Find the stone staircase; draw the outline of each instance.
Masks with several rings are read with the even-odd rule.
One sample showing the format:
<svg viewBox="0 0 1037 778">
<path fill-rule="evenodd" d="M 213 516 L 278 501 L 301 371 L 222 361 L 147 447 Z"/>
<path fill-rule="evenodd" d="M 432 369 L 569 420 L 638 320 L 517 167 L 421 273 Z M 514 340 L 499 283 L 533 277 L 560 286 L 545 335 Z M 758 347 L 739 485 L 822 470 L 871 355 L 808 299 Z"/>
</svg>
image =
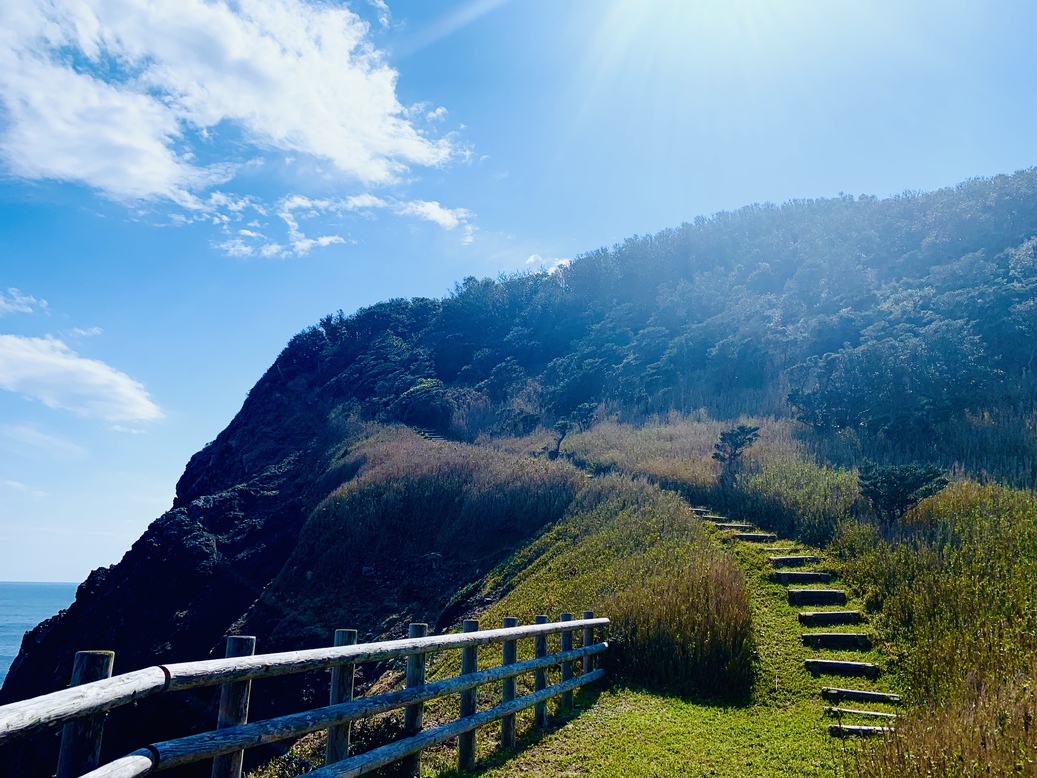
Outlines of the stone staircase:
<svg viewBox="0 0 1037 778">
<path fill-rule="evenodd" d="M 900 701 L 898 696 L 870 688 L 881 675 L 881 669 L 877 664 L 843 656 L 825 656 L 825 652 L 869 652 L 873 646 L 869 633 L 858 630 L 866 620 L 858 610 L 847 609 L 848 597 L 843 589 L 823 587 L 836 578 L 835 572 L 824 569 L 817 555 L 799 552 L 796 544 L 764 546 L 771 569 L 770 581 L 787 587 L 788 605 L 799 608 L 798 620 L 804 629 L 800 642 L 820 655 L 804 659 L 804 668 L 815 677 L 828 676 L 857 679 L 856 688 L 821 687 L 820 698 L 827 703 L 823 713 L 837 720 L 829 728 L 830 736 L 841 738 L 882 736 L 892 732 Z M 777 544 L 777 536 L 743 523 L 735 523 L 697 507 L 694 512 L 705 520 L 712 522 L 725 539 L 734 542 Z M 855 703 L 855 707 L 844 707 L 843 702 Z M 878 709 L 861 705 L 883 707 Z"/>
</svg>

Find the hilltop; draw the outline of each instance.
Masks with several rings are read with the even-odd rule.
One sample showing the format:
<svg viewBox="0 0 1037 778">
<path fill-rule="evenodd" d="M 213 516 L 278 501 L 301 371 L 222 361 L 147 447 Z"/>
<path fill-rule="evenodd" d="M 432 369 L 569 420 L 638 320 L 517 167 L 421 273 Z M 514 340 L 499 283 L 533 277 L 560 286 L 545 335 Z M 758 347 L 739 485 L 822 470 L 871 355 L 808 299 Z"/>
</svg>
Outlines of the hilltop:
<svg viewBox="0 0 1037 778">
<path fill-rule="evenodd" d="M 295 336 L 254 387 L 230 426 L 188 462 L 170 511 L 157 519 L 117 565 L 93 571 L 70 608 L 28 634 L 0 694 L 0 704 L 65 686 L 74 650 L 100 646 L 116 650 L 116 672 L 209 655 L 229 631 L 257 633 L 262 651 L 325 645 L 335 627 L 354 626 L 368 637 L 400 634 L 410 619 L 445 628 L 493 603 L 529 575 L 527 545 L 587 511 L 588 480 L 645 497 L 715 504 L 797 538 L 846 550 L 847 559 L 898 553 L 839 527 L 867 512 L 851 469 L 867 457 L 885 462 L 924 461 L 1023 489 L 1037 486 L 1033 365 L 1037 260 L 1037 170 L 1028 171 L 885 200 L 848 197 L 748 207 L 583 255 L 564 268 L 495 279 L 466 278 L 445 299 L 390 300 L 348 315 L 335 313 Z M 710 451 L 718 433 L 746 416 L 758 421 L 772 440 L 732 494 L 719 495 Z M 113 716 L 106 748 L 116 756 L 141 737 L 182 732 L 187 717 L 143 703 L 132 715 Z M 256 701 L 255 716 L 289 706 L 295 688 L 274 686 Z M 878 598 L 903 596 L 889 581 L 873 582 L 859 569 L 860 588 Z M 212 706 L 211 698 L 183 696 L 181 712 Z M 585 600 L 607 603 L 614 589 L 580 592 Z M 625 508 L 613 504 L 601 520 L 616 521 Z M 630 555 L 657 554 L 653 545 Z"/>
</svg>

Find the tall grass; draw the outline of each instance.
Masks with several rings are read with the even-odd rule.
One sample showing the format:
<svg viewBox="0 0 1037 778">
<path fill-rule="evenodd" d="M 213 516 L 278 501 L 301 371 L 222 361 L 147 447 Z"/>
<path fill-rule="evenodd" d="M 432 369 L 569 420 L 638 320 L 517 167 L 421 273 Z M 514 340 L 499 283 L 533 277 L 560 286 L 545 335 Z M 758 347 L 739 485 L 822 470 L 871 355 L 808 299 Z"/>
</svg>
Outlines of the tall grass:
<svg viewBox="0 0 1037 778">
<path fill-rule="evenodd" d="M 804 427 L 796 421 L 749 417 L 723 422 L 712 420 L 701 413 L 688 417 L 670 414 L 667 418 L 638 427 L 612 422 L 601 423 L 588 431 L 565 439 L 563 450 L 575 464 L 598 472 L 613 471 L 646 476 L 662 487 L 675 490 L 693 504 L 707 504 L 739 520 L 745 520 L 772 531 L 811 543 L 824 544 L 834 535 L 837 524 L 846 517 L 859 514 L 863 507 L 854 473 L 818 464 L 800 438 Z M 718 482 L 719 466 L 711 457 L 721 432 L 743 421 L 760 427 L 760 439 L 745 452 L 746 467 L 732 488 L 724 488 Z"/>
<path fill-rule="evenodd" d="M 607 658 L 614 674 L 652 689 L 684 696 L 699 695 L 730 698 L 746 698 L 752 688 L 755 644 L 748 598 L 742 571 L 730 556 L 704 555 L 700 559 L 665 574 L 657 575 L 617 595 L 606 607 L 612 622 L 612 645 Z"/>
<path fill-rule="evenodd" d="M 871 608 L 882 609 L 876 624 L 913 708 L 894 740 L 859 755 L 858 775 L 1034 775 L 1036 669 L 1037 665 L 1037 499 L 1029 492 L 965 481 L 917 505 L 890 537 L 883 537 L 876 529 L 845 526 L 835 544 L 848 583 L 863 594 Z M 1027 752 L 1029 761 L 1018 762 L 1012 753 Z"/>
</svg>

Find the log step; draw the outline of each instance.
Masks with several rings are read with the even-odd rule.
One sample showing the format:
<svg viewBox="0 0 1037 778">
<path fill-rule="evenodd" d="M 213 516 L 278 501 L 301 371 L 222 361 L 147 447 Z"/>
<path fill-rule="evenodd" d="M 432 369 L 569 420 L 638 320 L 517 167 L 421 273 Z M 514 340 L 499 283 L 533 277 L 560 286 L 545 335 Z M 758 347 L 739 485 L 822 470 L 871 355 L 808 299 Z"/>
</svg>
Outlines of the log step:
<svg viewBox="0 0 1037 778">
<path fill-rule="evenodd" d="M 732 536 L 737 540 L 741 540 L 747 542 L 761 543 L 777 541 L 777 536 L 770 533 L 762 533 L 740 532 Z"/>
<path fill-rule="evenodd" d="M 811 555 L 792 555 L 788 556 L 772 556 L 768 558 L 773 567 L 798 567 L 818 562 L 818 557 Z"/>
<path fill-rule="evenodd" d="M 703 517 L 710 513 L 708 508 L 694 507 L 690 509 L 696 516 Z"/>
<path fill-rule="evenodd" d="M 864 633 L 806 633 L 801 636 L 803 645 L 815 648 L 835 649 L 868 650 L 872 647 L 869 636 Z"/>
<path fill-rule="evenodd" d="M 798 583 L 802 584 L 809 583 L 826 583 L 831 580 L 832 574 L 828 572 L 818 571 L 776 571 L 771 574 L 772 580 L 777 583 L 786 584 Z"/>
<path fill-rule="evenodd" d="M 845 689 L 833 687 L 824 687 L 821 691 L 822 698 L 828 701 L 838 703 L 844 700 L 859 702 L 881 703 L 893 705 L 899 705 L 901 701 L 900 695 L 872 691 Z"/>
<path fill-rule="evenodd" d="M 788 594 L 788 601 L 790 605 L 844 605 L 847 600 L 845 592 L 841 590 L 827 589 L 789 589 Z"/>
<path fill-rule="evenodd" d="M 715 522 L 715 525 L 718 530 L 724 531 L 728 530 L 745 531 L 749 531 L 753 529 L 753 525 L 741 523 L 729 523 Z"/>
<path fill-rule="evenodd" d="M 870 737 L 883 736 L 894 732 L 893 727 L 869 726 L 860 726 L 835 724 L 829 727 L 830 736 L 842 738 L 851 737 Z"/>
<path fill-rule="evenodd" d="M 799 622 L 805 626 L 818 626 L 849 625 L 861 623 L 861 616 L 859 611 L 817 611 L 809 612 L 805 611 L 798 614 Z"/>
<path fill-rule="evenodd" d="M 722 522 L 726 520 L 726 517 L 709 513 L 702 515 L 703 519 L 716 522 Z"/>
<path fill-rule="evenodd" d="M 838 660 L 808 659 L 804 661 L 804 668 L 812 674 L 816 675 L 820 674 L 875 678 L 879 675 L 879 667 L 872 663 Z"/>
<path fill-rule="evenodd" d="M 890 720 L 895 720 L 899 714 L 873 711 L 834 707 L 824 707 L 825 714 L 840 717 L 846 715 L 852 715 L 865 717 L 880 718 Z"/>
</svg>

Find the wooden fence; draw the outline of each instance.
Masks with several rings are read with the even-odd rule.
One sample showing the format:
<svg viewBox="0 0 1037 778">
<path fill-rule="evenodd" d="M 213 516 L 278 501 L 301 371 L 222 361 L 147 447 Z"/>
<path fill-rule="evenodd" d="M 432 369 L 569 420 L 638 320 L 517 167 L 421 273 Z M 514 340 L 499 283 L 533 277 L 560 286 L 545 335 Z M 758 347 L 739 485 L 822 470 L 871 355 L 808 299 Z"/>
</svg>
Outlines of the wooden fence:
<svg viewBox="0 0 1037 778">
<path fill-rule="evenodd" d="M 408 639 L 356 644 L 356 630 L 337 630 L 333 648 L 254 655 L 255 637 L 228 637 L 226 658 L 153 667 L 111 677 L 112 652 L 78 652 L 69 689 L 0 707 L 0 745 L 23 735 L 63 725 L 56 778 L 134 778 L 172 767 L 213 759 L 212 778 L 240 778 L 243 750 L 327 729 L 326 766 L 306 775 L 316 778 L 349 778 L 404 759 L 409 774 L 417 776 L 421 750 L 457 738 L 459 767 L 470 770 L 475 764 L 475 730 L 500 719 L 502 748 L 515 746 L 515 713 L 533 706 L 535 726 L 547 725 L 547 701 L 559 696 L 562 709 L 571 708 L 573 690 L 604 677 L 594 658 L 608 648 L 605 641 L 595 642 L 594 630 L 607 628 L 609 621 L 584 611 L 582 620 L 563 613 L 558 623 L 537 615 L 534 625 L 518 626 L 517 618 L 505 618 L 503 629 L 479 630 L 478 621 L 465 621 L 462 634 L 427 636 L 427 624 L 410 624 Z M 222 686 L 217 730 L 152 744 L 98 767 L 105 712 L 153 694 L 218 685 Z M 330 702 L 324 707 L 252 723 L 247 720 L 251 680 L 324 669 L 331 669 Z M 350 755 L 350 722 L 403 707 L 405 738 L 357 755 Z M 406 688 L 390 693 L 353 700 L 354 665 L 406 657 Z M 456 721 L 423 731 L 423 703 L 452 694 L 460 694 L 460 716 Z M 461 675 L 426 684 L 427 654 L 460 648 Z M 502 702 L 484 711 L 475 710 L 478 686 L 502 681 Z M 502 665 L 479 671 L 478 646 L 498 643 L 502 645 Z M 534 638 L 534 659 L 517 662 L 517 640 Z M 517 676 L 534 674 L 534 692 L 517 698 Z M 560 634 L 560 651 L 548 655 L 547 637 Z M 548 668 L 560 666 L 561 682 L 548 686 Z M 574 631 L 582 636 L 580 648 L 573 648 Z"/>
</svg>

